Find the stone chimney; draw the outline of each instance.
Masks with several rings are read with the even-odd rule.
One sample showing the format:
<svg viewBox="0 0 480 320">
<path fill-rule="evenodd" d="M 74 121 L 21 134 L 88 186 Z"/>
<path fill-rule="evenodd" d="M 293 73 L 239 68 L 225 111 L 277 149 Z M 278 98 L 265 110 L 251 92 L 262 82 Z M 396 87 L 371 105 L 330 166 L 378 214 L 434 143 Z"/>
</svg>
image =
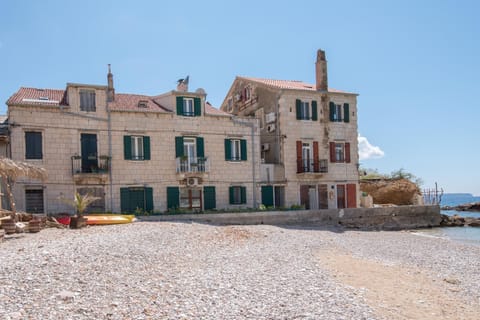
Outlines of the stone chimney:
<svg viewBox="0 0 480 320">
<path fill-rule="evenodd" d="M 108 64 L 108 73 L 107 77 L 108 81 L 107 92 L 107 98 L 108 102 L 113 102 L 115 98 L 115 90 L 113 84 L 113 75 L 111 72 L 111 66 L 112 65 Z"/>
<path fill-rule="evenodd" d="M 316 90 L 321 91 L 328 91 L 328 84 L 327 63 L 325 53 L 326 52 L 320 49 L 317 52 L 317 59 L 315 64 L 316 68 Z"/>
<path fill-rule="evenodd" d="M 189 76 L 187 75 L 188 76 L 184 79 L 179 79 L 177 82 L 177 87 L 176 91 L 184 92 L 188 92 Z"/>
</svg>

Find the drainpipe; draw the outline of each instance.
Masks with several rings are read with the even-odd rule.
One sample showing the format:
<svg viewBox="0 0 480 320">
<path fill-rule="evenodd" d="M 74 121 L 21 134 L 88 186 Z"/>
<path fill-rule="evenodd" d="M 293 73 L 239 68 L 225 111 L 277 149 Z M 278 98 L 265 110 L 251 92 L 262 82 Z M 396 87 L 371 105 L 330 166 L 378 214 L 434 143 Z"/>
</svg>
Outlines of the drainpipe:
<svg viewBox="0 0 480 320">
<path fill-rule="evenodd" d="M 254 123 L 236 118 L 237 117 L 232 117 L 233 123 L 241 125 L 252 128 L 251 129 L 251 133 L 252 148 L 252 177 L 253 203 L 253 207 L 255 208 L 257 207 L 256 190 L 256 180 L 255 159 L 255 138 L 254 140 L 255 123 Z"/>
<path fill-rule="evenodd" d="M 107 124 L 108 140 L 108 144 L 109 166 L 109 170 L 110 192 L 110 211 L 113 212 L 113 172 L 112 168 L 113 164 L 112 149 L 112 142 L 111 121 L 111 113 L 109 105 L 108 93 L 107 95 L 106 103 L 107 115 Z"/>
</svg>

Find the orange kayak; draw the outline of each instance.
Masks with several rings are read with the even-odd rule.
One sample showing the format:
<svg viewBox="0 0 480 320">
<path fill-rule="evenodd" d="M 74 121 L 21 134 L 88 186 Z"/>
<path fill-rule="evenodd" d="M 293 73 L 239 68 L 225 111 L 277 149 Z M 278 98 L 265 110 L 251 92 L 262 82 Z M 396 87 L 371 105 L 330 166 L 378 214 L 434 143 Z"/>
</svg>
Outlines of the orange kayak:
<svg viewBox="0 0 480 320">
<path fill-rule="evenodd" d="M 87 219 L 87 224 L 90 225 L 98 225 L 119 224 L 124 224 L 134 222 L 135 216 L 133 215 L 111 214 L 91 214 L 83 216 Z"/>
</svg>

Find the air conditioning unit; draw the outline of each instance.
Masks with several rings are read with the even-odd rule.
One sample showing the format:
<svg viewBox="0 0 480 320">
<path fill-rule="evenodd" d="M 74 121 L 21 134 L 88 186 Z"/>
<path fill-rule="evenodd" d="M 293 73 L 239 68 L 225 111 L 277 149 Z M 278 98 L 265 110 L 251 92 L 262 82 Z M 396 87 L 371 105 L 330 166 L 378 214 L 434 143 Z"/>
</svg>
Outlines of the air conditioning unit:
<svg viewBox="0 0 480 320">
<path fill-rule="evenodd" d="M 193 187 L 194 186 L 198 186 L 199 183 L 198 178 L 188 178 L 187 181 L 187 186 Z"/>
<path fill-rule="evenodd" d="M 271 133 L 272 132 L 274 132 L 276 128 L 275 124 L 269 124 L 267 127 L 267 131 Z"/>
<path fill-rule="evenodd" d="M 276 117 L 274 112 L 273 112 L 266 114 L 266 123 L 268 124 L 274 122 L 275 122 Z"/>
<path fill-rule="evenodd" d="M 264 151 L 268 151 L 270 148 L 270 144 L 268 143 L 264 143 L 263 145 L 262 143 L 261 150 Z"/>
</svg>

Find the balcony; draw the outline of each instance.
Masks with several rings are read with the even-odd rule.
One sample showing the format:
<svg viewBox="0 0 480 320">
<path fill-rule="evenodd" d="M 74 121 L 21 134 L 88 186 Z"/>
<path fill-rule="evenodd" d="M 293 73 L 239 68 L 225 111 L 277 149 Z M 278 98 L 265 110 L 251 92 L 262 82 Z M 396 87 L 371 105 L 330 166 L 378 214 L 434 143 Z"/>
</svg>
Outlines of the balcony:
<svg viewBox="0 0 480 320">
<path fill-rule="evenodd" d="M 207 157 L 202 157 L 192 158 L 184 157 L 177 157 L 176 160 L 176 173 L 208 173 L 210 170 L 210 163 Z"/>
<path fill-rule="evenodd" d="M 76 183 L 81 184 L 92 184 L 103 183 L 107 180 L 110 169 L 110 156 L 91 156 L 82 158 L 82 156 L 75 155 L 71 157 L 71 166 L 72 174 Z"/>
<path fill-rule="evenodd" d="M 313 160 L 299 159 L 301 160 L 297 160 L 297 174 L 300 173 L 327 173 L 328 171 L 328 159 Z"/>
</svg>

